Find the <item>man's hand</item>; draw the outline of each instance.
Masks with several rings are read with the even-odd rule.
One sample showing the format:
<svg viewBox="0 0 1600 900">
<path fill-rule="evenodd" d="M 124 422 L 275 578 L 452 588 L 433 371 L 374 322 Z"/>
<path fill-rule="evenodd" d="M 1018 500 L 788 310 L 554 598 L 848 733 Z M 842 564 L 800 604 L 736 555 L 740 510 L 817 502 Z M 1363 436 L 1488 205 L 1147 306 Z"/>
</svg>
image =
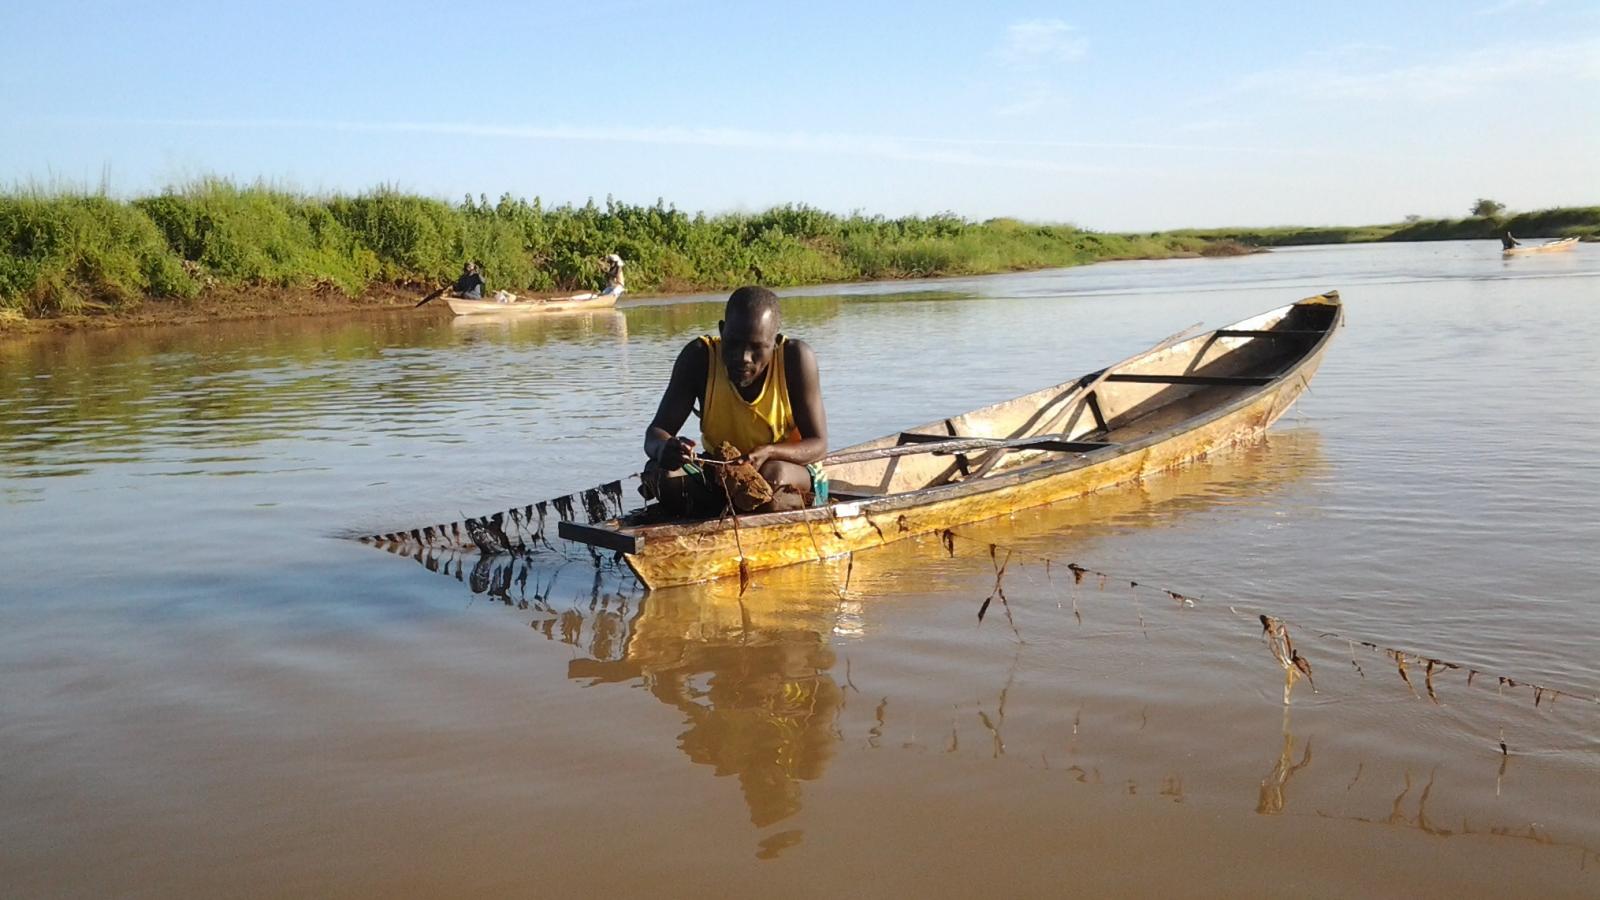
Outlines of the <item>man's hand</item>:
<svg viewBox="0 0 1600 900">
<path fill-rule="evenodd" d="M 759 471 L 764 464 L 772 457 L 772 452 L 775 445 L 763 445 L 755 448 L 745 456 L 745 460 L 754 468 Z"/>
<path fill-rule="evenodd" d="M 680 468 L 692 457 L 695 443 L 692 439 L 681 436 L 675 436 L 661 444 L 657 459 L 658 464 L 665 470 L 675 470 Z"/>
</svg>

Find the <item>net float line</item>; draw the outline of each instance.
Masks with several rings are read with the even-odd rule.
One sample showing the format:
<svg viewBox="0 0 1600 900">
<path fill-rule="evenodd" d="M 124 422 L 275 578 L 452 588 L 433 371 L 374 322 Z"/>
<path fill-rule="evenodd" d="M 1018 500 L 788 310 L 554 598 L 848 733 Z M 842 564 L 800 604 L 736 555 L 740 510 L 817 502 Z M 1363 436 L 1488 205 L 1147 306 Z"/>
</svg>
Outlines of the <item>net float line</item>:
<svg viewBox="0 0 1600 900">
<path fill-rule="evenodd" d="M 1435 673 L 1466 670 L 1468 688 L 1479 678 L 1493 679 L 1498 691 L 1527 689 L 1536 709 L 1562 698 L 1600 706 L 1600 693 L 1546 684 L 1489 672 L 1476 666 L 1350 636 L 1334 631 L 1313 631 L 1294 624 L 1295 629 L 1324 639 L 1345 641 L 1351 649 L 1351 664 L 1362 679 L 1367 673 L 1354 658 L 1357 645 L 1385 657 L 1394 664 L 1396 673 L 1413 695 L 1419 696 L 1410 666 L 1420 668 L 1423 690 L 1433 703 L 1440 703 L 1435 684 Z M 1156 592 L 1182 607 L 1194 608 L 1213 601 L 1199 594 L 1179 591 L 1139 577 L 1100 570 L 1045 554 L 1022 550 L 1005 544 L 946 529 L 937 534 L 947 553 L 953 557 L 957 538 L 986 549 L 992 560 L 1003 550 L 1007 559 L 1024 558 L 1043 563 L 1047 578 L 1052 577 L 1052 568 L 1063 567 L 1071 573 L 1075 587 L 1091 577 L 1097 580 L 1101 589 L 1112 583 L 1126 583 L 1137 598 L 1138 591 Z M 1259 622 L 1272 657 L 1285 671 L 1284 703 L 1288 705 L 1293 686 L 1303 676 L 1315 691 L 1310 660 L 1300 653 L 1289 633 L 1290 621 L 1245 606 L 1242 602 L 1217 602 L 1235 616 Z M 1004 599 L 1001 587 L 1009 566 L 996 565 L 996 586 L 979 607 L 980 623 L 994 599 Z"/>
<path fill-rule="evenodd" d="M 539 547 L 552 548 L 546 523 L 552 517 L 559 521 L 579 521 L 591 525 L 622 515 L 624 511 L 623 478 L 590 489 L 478 516 L 463 516 L 460 520 L 381 533 L 359 535 L 356 540 L 381 547 L 436 547 L 456 549 L 475 549 L 490 556 L 505 553 L 524 554 Z M 638 474 L 627 477 L 637 480 Z"/>
</svg>

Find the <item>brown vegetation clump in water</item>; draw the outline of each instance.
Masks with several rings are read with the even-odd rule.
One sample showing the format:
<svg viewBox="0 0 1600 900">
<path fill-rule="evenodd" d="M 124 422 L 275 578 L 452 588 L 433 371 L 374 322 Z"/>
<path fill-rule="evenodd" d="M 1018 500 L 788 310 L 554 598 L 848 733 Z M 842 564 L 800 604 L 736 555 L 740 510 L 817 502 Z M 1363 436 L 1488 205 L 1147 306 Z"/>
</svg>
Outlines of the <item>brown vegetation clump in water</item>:
<svg viewBox="0 0 1600 900">
<path fill-rule="evenodd" d="M 743 454 L 729 442 L 723 442 L 717 449 L 705 455 L 712 463 L 708 468 L 708 474 L 716 486 L 724 493 L 735 510 L 739 512 L 751 512 L 773 500 L 773 488 L 753 465 L 742 458 Z"/>
</svg>

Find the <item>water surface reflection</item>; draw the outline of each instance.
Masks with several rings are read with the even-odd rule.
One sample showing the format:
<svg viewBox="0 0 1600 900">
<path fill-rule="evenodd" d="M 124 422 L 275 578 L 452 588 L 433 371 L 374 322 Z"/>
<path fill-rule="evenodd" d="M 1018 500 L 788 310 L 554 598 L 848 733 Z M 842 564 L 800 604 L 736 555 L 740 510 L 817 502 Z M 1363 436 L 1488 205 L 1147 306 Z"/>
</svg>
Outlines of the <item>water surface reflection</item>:
<svg viewBox="0 0 1600 900">
<path fill-rule="evenodd" d="M 620 564 L 543 554 L 526 558 L 459 556 L 419 562 L 526 613 L 534 631 L 581 652 L 567 664 L 567 676 L 586 685 L 635 687 L 680 714 L 684 729 L 671 736 L 688 762 L 736 780 L 752 827 L 760 830 L 798 821 L 805 810 L 805 784 L 821 782 L 840 755 L 888 750 L 1003 762 L 1059 773 L 1073 784 L 1110 786 L 1131 799 L 1147 793 L 1177 804 L 1232 791 L 1249 792 L 1256 812 L 1410 828 L 1431 836 L 1510 837 L 1569 853 L 1584 867 L 1595 850 L 1553 828 L 1500 817 L 1490 807 L 1507 762 L 1500 756 L 1495 783 L 1484 785 L 1443 757 L 1395 760 L 1339 737 L 1343 727 L 1326 724 L 1297 740 L 1284 709 L 1270 771 L 1251 780 L 1250 756 L 1175 769 L 1172 761 L 1217 728 L 1204 702 L 1181 686 L 1189 671 L 1231 644 L 1248 682 L 1273 683 L 1265 653 L 1231 623 L 1148 611 L 1150 623 L 1131 629 L 1133 611 L 1098 588 L 1070 589 L 1072 619 L 1066 618 L 1068 588 L 1053 588 L 1060 613 L 1041 618 L 1038 593 L 1020 590 L 1022 625 L 1001 666 L 975 672 L 977 695 L 959 696 L 916 676 L 861 686 L 851 670 L 851 647 L 873 635 L 885 612 L 977 594 L 987 576 L 977 557 L 950 558 L 936 538 L 898 543 L 854 558 L 767 572 L 743 595 L 736 584 L 720 583 L 660 591 L 645 598 Z M 1317 429 L 1294 428 L 1133 485 L 971 526 L 977 539 L 1058 552 L 1092 552 L 1096 542 L 1140 530 L 1184 527 L 1187 519 L 1282 503 L 1286 491 L 1311 504 L 1328 469 Z M 1038 677 L 1036 646 L 1071 645 L 1075 674 L 1066 683 Z M 762 836 L 756 854 L 770 859 L 804 842 L 804 828 L 789 828 Z M 1465 705 L 1451 711 L 1469 732 L 1489 718 L 1526 713 Z M 1369 689 L 1362 675 L 1351 673 L 1336 689 L 1353 694 Z M 1411 772 L 1419 762 L 1436 774 L 1415 794 Z M 1099 667 L 1112 681 L 1085 687 L 1081 679 Z M 1137 673 L 1116 670 L 1131 652 L 1138 657 Z M 1393 807 L 1386 817 L 1362 811 L 1377 801 Z M 930 711 L 947 711 L 940 731 L 929 727 Z M 1002 632 L 978 630 L 970 640 L 992 640 Z M 1439 826 L 1440 807 L 1460 824 Z M 1443 801 L 1447 781 L 1457 802 Z M 1414 797 L 1416 813 L 1399 812 Z M 1176 701 L 1151 703 L 1163 693 Z"/>
<path fill-rule="evenodd" d="M 496 557 L 412 547 L 412 559 L 508 606 L 533 612 L 532 628 L 584 652 L 568 668 L 569 677 L 590 684 L 636 685 L 683 714 L 687 730 L 677 735 L 678 747 L 692 762 L 737 779 L 753 824 L 759 829 L 790 818 L 802 809 L 801 783 L 820 779 L 844 736 L 839 723 L 848 690 L 858 692 L 845 673 L 837 673 L 836 643 L 866 634 L 866 606 L 906 605 L 933 596 L 970 590 L 971 566 L 927 566 L 944 554 L 935 538 L 896 543 L 855 557 L 764 572 L 748 593 L 730 581 L 665 590 L 639 598 L 637 584 L 620 564 L 601 556 L 538 554 Z M 1314 429 L 1299 429 L 1207 458 L 1145 481 L 971 526 L 984 539 L 1014 544 L 1066 539 L 1081 543 L 1124 529 L 1169 527 L 1190 513 L 1259 500 L 1319 470 L 1321 440 Z M 977 738 L 997 757 L 1005 754 L 1006 697 L 1015 669 L 989 709 L 976 709 Z M 863 741 L 871 748 L 881 747 L 892 698 L 878 697 Z M 958 751 L 964 739 L 957 724 L 944 742 L 946 751 Z M 592 569 L 593 577 L 584 601 L 581 570 Z M 563 606 L 553 595 L 571 591 L 576 601 Z M 907 581 L 902 573 L 921 570 L 923 577 Z"/>
<path fill-rule="evenodd" d="M 801 810 L 800 783 L 820 779 L 838 741 L 835 722 L 843 702 L 843 691 L 831 673 L 837 659 L 826 638 L 837 604 L 828 600 L 799 607 L 789 598 L 764 591 L 741 602 L 707 592 L 696 596 L 645 599 L 620 656 L 573 660 L 568 677 L 592 683 L 642 684 L 653 698 L 682 712 L 687 729 L 677 736 L 679 749 L 695 764 L 711 766 L 718 776 L 735 776 L 755 827 L 762 828 L 788 818 Z"/>
<path fill-rule="evenodd" d="M 836 443 L 955 413 L 1096 368 L 1196 319 L 1218 324 L 1335 286 L 1343 290 L 1349 322 L 1312 389 L 1267 440 L 1146 483 L 963 530 L 954 558 L 934 539 L 759 577 L 743 600 L 716 587 L 642 597 L 622 571 L 578 553 L 517 562 L 420 555 L 414 564 L 329 535 L 444 519 L 571 493 L 638 470 L 638 434 L 684 341 L 715 328 L 721 298 L 629 302 L 614 313 L 459 324 L 431 311 L 47 336 L 0 344 L 0 508 L 8 533 L 0 590 L 1 882 L 15 893 L 213 895 L 575 894 L 766 892 L 944 894 L 1159 893 L 1471 896 L 1487 892 L 1594 897 L 1600 880 L 1595 706 L 1454 673 L 1412 668 L 1413 698 L 1388 659 L 1318 635 L 1334 632 L 1592 694 L 1600 471 L 1595 461 L 1600 254 L 1588 244 L 1556 263 L 1507 266 L 1486 243 L 1303 249 L 1235 259 L 1139 263 L 951 281 L 810 288 L 789 299 L 786 329 L 817 347 Z M 1292 729 L 1282 717 L 1282 677 L 1251 622 L 1223 611 L 1232 598 L 1291 621 L 1321 692 L 1295 691 Z M 1201 598 L 1198 608 L 1043 569 L 1022 552 L 1073 561 Z M 1019 549 L 1004 582 L 1014 623 L 974 615 L 995 582 L 989 540 Z M 615 865 L 619 822 L 629 829 L 628 866 Z M 1545 404 L 1552 384 L 1578 399 Z"/>
</svg>

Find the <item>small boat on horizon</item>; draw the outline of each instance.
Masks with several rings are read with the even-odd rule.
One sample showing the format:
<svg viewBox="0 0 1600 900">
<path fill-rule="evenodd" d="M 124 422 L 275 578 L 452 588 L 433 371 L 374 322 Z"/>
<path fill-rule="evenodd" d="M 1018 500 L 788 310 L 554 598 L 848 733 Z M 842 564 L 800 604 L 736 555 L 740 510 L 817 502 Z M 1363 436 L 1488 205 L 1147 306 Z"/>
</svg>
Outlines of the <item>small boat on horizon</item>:
<svg viewBox="0 0 1600 900">
<path fill-rule="evenodd" d="M 1537 245 L 1515 247 L 1503 250 L 1502 257 L 1509 257 L 1545 253 L 1570 251 L 1576 247 L 1579 242 L 1579 237 L 1569 237 Z"/>
</svg>

